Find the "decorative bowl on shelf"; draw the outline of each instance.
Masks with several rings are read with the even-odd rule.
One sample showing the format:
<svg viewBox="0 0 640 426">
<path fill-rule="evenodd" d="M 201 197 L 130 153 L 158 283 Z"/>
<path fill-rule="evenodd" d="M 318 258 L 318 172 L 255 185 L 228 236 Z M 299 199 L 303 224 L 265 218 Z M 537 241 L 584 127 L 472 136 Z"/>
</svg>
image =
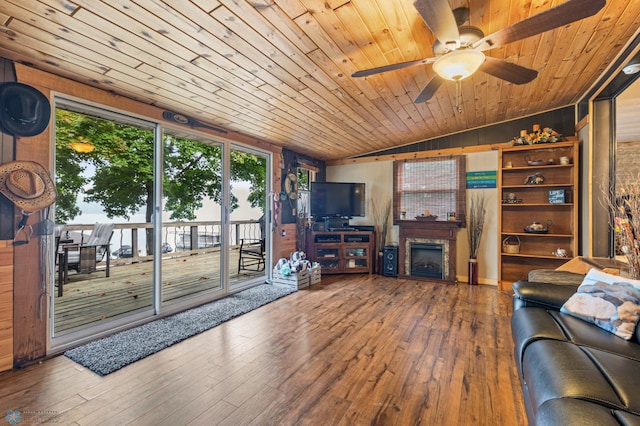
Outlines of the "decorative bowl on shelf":
<svg viewBox="0 0 640 426">
<path fill-rule="evenodd" d="M 421 220 L 432 221 L 436 220 L 438 216 L 436 215 L 419 215 L 414 218 L 417 220 Z"/>
<path fill-rule="evenodd" d="M 524 228 L 524 232 L 530 233 L 541 234 L 548 233 L 552 225 L 552 221 L 551 220 L 547 220 L 546 225 L 543 224 L 539 222 L 534 221 L 534 222 Z"/>
<path fill-rule="evenodd" d="M 528 164 L 529 166 L 533 166 L 550 165 L 554 164 L 555 163 L 551 160 L 532 160 L 534 161 L 529 161 Z"/>
<path fill-rule="evenodd" d="M 539 159 L 532 160 L 530 156 L 529 155 L 525 155 L 524 157 L 527 162 L 528 167 L 529 166 L 535 166 L 550 165 L 554 164 L 554 160 L 552 159 L 547 160 Z"/>
<path fill-rule="evenodd" d="M 549 232 L 549 230 L 547 229 L 539 230 L 535 230 L 528 227 L 525 227 L 524 231 L 527 233 L 536 234 L 545 234 Z"/>
</svg>

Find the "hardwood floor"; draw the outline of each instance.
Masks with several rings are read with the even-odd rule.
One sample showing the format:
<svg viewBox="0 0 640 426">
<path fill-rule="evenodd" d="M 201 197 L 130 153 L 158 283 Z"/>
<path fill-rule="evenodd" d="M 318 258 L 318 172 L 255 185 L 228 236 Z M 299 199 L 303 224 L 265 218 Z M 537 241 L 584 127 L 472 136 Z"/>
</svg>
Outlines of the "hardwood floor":
<svg viewBox="0 0 640 426">
<path fill-rule="evenodd" d="M 4 416 L 8 410 L 20 410 L 24 425 L 35 419 L 74 425 L 497 425 L 526 425 L 521 391 L 513 357 L 510 329 L 511 295 L 493 287 L 429 283 L 368 275 L 322 277 L 322 282 L 267 305 L 124 368 L 102 378 L 61 356 L 21 370 L 0 373 L 0 413 Z"/>
</svg>

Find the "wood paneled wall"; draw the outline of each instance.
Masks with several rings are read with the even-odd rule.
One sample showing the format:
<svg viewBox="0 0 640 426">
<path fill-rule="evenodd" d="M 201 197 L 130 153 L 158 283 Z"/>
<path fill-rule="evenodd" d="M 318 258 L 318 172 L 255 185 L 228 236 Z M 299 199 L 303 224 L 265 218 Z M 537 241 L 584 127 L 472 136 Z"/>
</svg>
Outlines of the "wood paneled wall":
<svg viewBox="0 0 640 426">
<path fill-rule="evenodd" d="M 12 368 L 13 364 L 13 247 L 10 241 L 2 240 L 0 243 L 0 371 L 4 371 Z"/>
<path fill-rule="evenodd" d="M 25 365 L 42 358 L 46 355 L 47 341 L 47 289 L 42 266 L 45 259 L 42 260 L 41 239 L 35 232 L 29 244 L 14 246 L 14 342 L 14 366 L 19 367 Z M 40 134 L 32 137 L 16 137 L 15 147 L 17 160 L 35 161 L 43 165 L 46 169 L 51 170 L 53 158 L 50 132 L 47 130 Z M 50 88 L 44 86 L 36 79 L 26 80 L 17 70 L 17 81 L 26 83 L 42 92 L 45 96 L 50 97 Z M 27 221 L 36 231 L 38 222 L 44 219 L 43 211 L 32 214 Z M 14 209 L 14 222 L 19 223 L 21 213 L 19 209 Z"/>
<path fill-rule="evenodd" d="M 13 237 L 13 230 L 14 226 L 13 219 L 13 205 L 5 196 L 0 196 L 0 240 L 11 240 Z M 4 163 L 15 159 L 15 143 L 14 136 L 0 132 L 0 163 Z M 13 82 L 16 80 L 13 63 L 5 59 L 0 58 L 0 82 Z"/>
<path fill-rule="evenodd" d="M 296 251 L 296 222 L 291 224 L 281 224 L 278 228 L 280 231 L 280 235 L 278 236 L 279 242 L 279 249 L 274 251 L 274 257 L 273 261 L 276 262 L 281 258 L 285 258 L 289 259 L 292 252 Z M 304 246 L 300 249 L 304 250 Z"/>
</svg>

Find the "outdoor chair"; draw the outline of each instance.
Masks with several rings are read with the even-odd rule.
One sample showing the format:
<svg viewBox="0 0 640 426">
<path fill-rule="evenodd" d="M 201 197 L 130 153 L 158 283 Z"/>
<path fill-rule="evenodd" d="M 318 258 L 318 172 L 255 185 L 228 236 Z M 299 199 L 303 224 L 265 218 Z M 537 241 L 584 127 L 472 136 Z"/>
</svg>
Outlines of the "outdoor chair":
<svg viewBox="0 0 640 426">
<path fill-rule="evenodd" d="M 259 239 L 244 238 L 240 240 L 239 258 L 238 265 L 238 274 L 242 270 L 261 271 L 265 270 L 266 258 L 264 230 L 265 226 L 264 221 L 264 214 L 259 220 L 261 238 Z"/>
<path fill-rule="evenodd" d="M 106 277 L 110 277 L 110 242 L 113 232 L 114 224 L 110 223 L 106 224 L 96 223 L 87 241 L 79 244 L 72 244 L 65 251 L 64 261 L 65 263 L 65 283 L 66 281 L 66 272 L 72 269 L 81 274 L 91 273 L 97 271 L 97 264 L 106 257 Z"/>
<path fill-rule="evenodd" d="M 62 237 L 62 233 L 64 228 L 64 225 L 55 225 L 54 230 L 54 236 L 55 252 L 58 253 L 59 249 L 59 244 Z"/>
</svg>

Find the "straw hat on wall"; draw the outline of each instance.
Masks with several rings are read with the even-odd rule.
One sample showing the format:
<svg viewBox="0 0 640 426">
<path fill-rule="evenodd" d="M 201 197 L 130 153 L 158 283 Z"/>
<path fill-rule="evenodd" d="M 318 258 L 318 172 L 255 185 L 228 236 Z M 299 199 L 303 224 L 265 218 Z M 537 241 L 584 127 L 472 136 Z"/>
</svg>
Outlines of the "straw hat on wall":
<svg viewBox="0 0 640 426">
<path fill-rule="evenodd" d="M 55 202 L 57 197 L 57 192 L 54 184 L 48 172 L 43 166 L 38 163 L 30 161 L 12 161 L 0 165 L 0 192 L 25 212 L 34 212 L 40 210 L 49 206 Z"/>
</svg>

